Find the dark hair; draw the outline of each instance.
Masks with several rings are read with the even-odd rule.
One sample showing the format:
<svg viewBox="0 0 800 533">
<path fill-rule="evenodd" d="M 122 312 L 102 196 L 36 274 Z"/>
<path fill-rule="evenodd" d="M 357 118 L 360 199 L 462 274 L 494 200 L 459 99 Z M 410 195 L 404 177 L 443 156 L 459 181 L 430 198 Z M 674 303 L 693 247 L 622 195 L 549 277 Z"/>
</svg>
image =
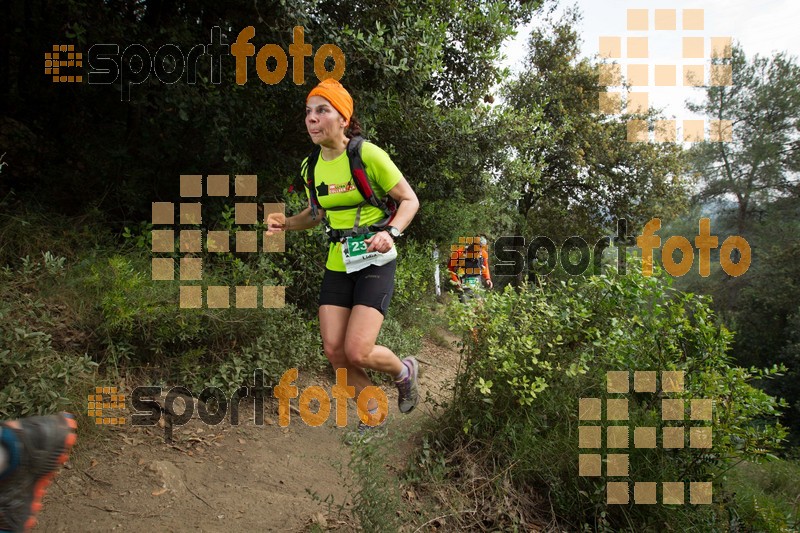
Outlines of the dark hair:
<svg viewBox="0 0 800 533">
<path fill-rule="evenodd" d="M 362 135 L 362 127 L 356 116 L 352 115 L 349 120 L 349 124 L 345 132 L 346 137 L 351 138 Z"/>
</svg>

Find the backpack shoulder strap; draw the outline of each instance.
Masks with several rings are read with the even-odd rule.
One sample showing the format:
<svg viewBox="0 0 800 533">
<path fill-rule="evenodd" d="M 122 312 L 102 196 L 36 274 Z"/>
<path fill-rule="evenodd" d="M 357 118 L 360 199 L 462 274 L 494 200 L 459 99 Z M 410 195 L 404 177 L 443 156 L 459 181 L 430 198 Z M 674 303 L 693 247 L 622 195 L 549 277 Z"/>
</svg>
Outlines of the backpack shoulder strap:
<svg viewBox="0 0 800 533">
<path fill-rule="evenodd" d="M 356 187 L 363 197 L 369 204 L 379 208 L 385 211 L 385 206 L 384 202 L 377 198 L 370 184 L 363 159 L 361 155 L 361 150 L 364 140 L 363 136 L 355 136 L 349 142 L 347 148 L 347 152 L 352 176 Z"/>
<path fill-rule="evenodd" d="M 393 201 L 389 204 L 376 196 L 370 183 L 364 162 L 361 153 L 364 137 L 356 136 L 349 141 L 346 149 L 352 178 L 356 188 L 364 199 L 364 203 L 367 203 L 382 210 L 388 216 L 381 222 L 375 226 L 385 225 L 393 216 L 397 206 Z M 306 186 L 308 188 L 313 220 L 317 218 L 318 211 L 321 207 L 317 195 L 314 170 L 320 156 L 321 150 L 319 146 L 315 146 L 301 167 L 301 171 L 306 173 Z M 339 208 L 331 208 L 332 210 L 358 208 L 360 213 L 360 205 L 358 206 L 343 206 Z M 360 217 L 357 214 L 356 226 Z"/>
<path fill-rule="evenodd" d="M 320 205 L 317 196 L 314 178 L 314 170 L 321 151 L 319 146 L 315 146 L 301 167 L 301 172 L 305 171 L 306 177 L 306 186 L 309 192 L 310 203 L 312 211 L 312 219 L 315 220 L 317 216 Z"/>
</svg>

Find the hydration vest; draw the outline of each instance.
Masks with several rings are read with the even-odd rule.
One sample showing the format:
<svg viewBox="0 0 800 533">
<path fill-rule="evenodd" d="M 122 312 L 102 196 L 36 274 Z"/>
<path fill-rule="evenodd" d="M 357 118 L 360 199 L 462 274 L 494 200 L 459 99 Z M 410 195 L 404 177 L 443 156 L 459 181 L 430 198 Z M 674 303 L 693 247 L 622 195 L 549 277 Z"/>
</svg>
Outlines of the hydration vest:
<svg viewBox="0 0 800 533">
<path fill-rule="evenodd" d="M 353 183 L 364 200 L 354 205 L 332 207 L 327 209 L 333 211 L 357 208 L 354 226 L 352 230 L 333 230 L 325 219 L 325 229 L 330 238 L 331 242 L 337 242 L 346 237 L 380 230 L 389 224 L 397 209 L 397 203 L 389 196 L 383 199 L 377 198 L 369 181 L 367 171 L 360 153 L 364 138 L 360 136 L 355 136 L 349 140 L 346 150 L 348 158 Z M 311 153 L 301 167 L 301 175 L 304 170 L 306 177 L 306 186 L 308 190 L 312 212 L 312 219 L 316 219 L 319 209 L 323 209 L 319 202 L 316 191 L 314 170 L 321 153 L 321 146 L 315 146 Z M 369 226 L 360 226 L 360 220 L 361 208 L 368 204 L 381 209 L 385 215 L 384 219 Z"/>
</svg>

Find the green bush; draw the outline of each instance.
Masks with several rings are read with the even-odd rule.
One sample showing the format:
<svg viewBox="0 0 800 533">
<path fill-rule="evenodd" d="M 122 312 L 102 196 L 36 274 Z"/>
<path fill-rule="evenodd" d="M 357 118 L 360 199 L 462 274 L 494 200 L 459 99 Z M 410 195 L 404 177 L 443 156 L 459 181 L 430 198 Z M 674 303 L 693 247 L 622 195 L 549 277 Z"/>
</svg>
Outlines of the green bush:
<svg viewBox="0 0 800 533">
<path fill-rule="evenodd" d="M 12 264 L 24 257 L 40 257 L 45 250 L 57 257 L 63 257 L 69 262 L 76 260 L 86 249 L 98 246 L 113 246 L 113 238 L 100 213 L 92 211 L 80 217 L 68 217 L 58 213 L 37 211 L 31 208 L 27 209 L 14 203 L 6 204 L 0 198 L 0 265 Z"/>
<path fill-rule="evenodd" d="M 400 358 L 416 355 L 422 347 L 422 340 L 423 334 L 422 330 L 416 327 L 402 325 L 399 321 L 390 317 L 386 318 L 381 328 L 377 343 L 391 349 Z"/>
<path fill-rule="evenodd" d="M 199 381 L 230 391 L 244 383 L 252 381 L 253 373 L 256 369 L 263 369 L 266 384 L 277 384 L 283 373 L 291 368 L 314 369 L 322 369 L 327 361 L 323 354 L 318 322 L 314 320 L 308 320 L 293 307 L 288 306 L 284 308 L 272 310 L 260 329 L 260 334 L 254 342 L 239 351 L 235 351 L 223 360 L 218 361 L 209 381 L 203 375 L 199 376 Z"/>
<path fill-rule="evenodd" d="M 399 245 L 397 267 L 395 278 L 395 288 L 389 314 L 405 325 L 417 324 L 426 319 L 435 299 L 434 272 L 436 265 L 432 257 L 431 245 L 414 241 L 406 241 Z"/>
<path fill-rule="evenodd" d="M 319 289 L 324 271 L 329 242 L 321 226 L 310 230 L 286 232 L 285 253 L 207 253 L 199 255 L 203 260 L 203 280 L 210 278 L 227 285 L 273 285 L 286 287 L 286 301 L 305 312 L 310 316 L 316 316 Z M 235 211 L 233 206 L 210 200 L 210 205 L 204 211 L 204 229 L 210 231 L 227 231 L 232 234 L 242 229 L 261 231 L 267 228 L 262 224 L 250 225 L 243 227 L 235 224 Z M 151 255 L 152 225 L 146 221 L 134 226 L 125 228 L 122 235 L 126 244 L 123 256 L 127 258 L 141 257 L 149 259 Z M 305 207 L 307 201 L 304 195 L 286 193 L 283 197 L 287 217 L 297 213 Z M 177 260 L 181 255 L 173 253 L 172 258 Z"/>
<path fill-rule="evenodd" d="M 501 294 L 490 293 L 482 303 L 453 306 L 453 325 L 464 334 L 464 359 L 457 381 L 455 399 L 442 426 L 456 428 L 449 439 L 485 450 L 499 471 L 508 468 L 513 482 L 521 487 L 547 487 L 556 512 L 573 529 L 592 523 L 594 528 L 646 528 L 668 523 L 673 527 L 714 528 L 720 520 L 723 493 L 715 488 L 715 505 L 678 509 L 661 506 L 607 505 L 604 478 L 578 477 L 578 426 L 594 424 L 578 421 L 579 398 L 606 398 L 606 372 L 624 370 L 660 371 L 675 370 L 686 372 L 685 391 L 669 395 L 674 398 L 709 398 L 715 401 L 713 420 L 713 448 L 676 450 L 629 448 L 631 480 L 662 481 L 712 481 L 719 486 L 721 471 L 734 460 L 760 460 L 778 447 L 786 431 L 775 423 L 780 403 L 751 385 L 750 381 L 769 378 L 781 369 L 759 371 L 732 367 L 728 353 L 733 335 L 717 324 L 705 298 L 672 290 L 669 279 L 660 276 L 645 277 L 631 269 L 626 276 L 611 274 L 566 280 L 538 288 L 506 289 Z M 660 398 L 658 394 L 635 392 L 628 394 L 629 427 L 656 427 L 661 425 Z M 605 447 L 590 453 L 621 453 Z"/>
<path fill-rule="evenodd" d="M 210 384 L 230 389 L 238 387 L 258 368 L 277 373 L 279 368 L 285 369 L 307 361 L 314 361 L 321 353 L 315 320 L 310 320 L 288 303 L 284 309 L 191 309 L 179 308 L 178 281 L 153 281 L 150 277 L 149 258 L 131 254 L 112 256 L 102 263 L 92 265 L 89 285 L 96 295 L 98 322 L 95 326 L 107 355 L 104 361 L 114 370 L 146 367 L 151 376 L 179 383 L 199 390 Z M 252 267 L 243 263 L 232 267 L 239 273 L 225 272 L 209 267 L 203 271 L 204 285 L 232 285 L 231 276 L 240 276 Z M 267 275 L 259 273 L 261 279 L 237 278 L 242 282 L 273 284 Z"/>
<path fill-rule="evenodd" d="M 407 489 L 412 481 L 406 478 L 407 471 L 400 475 L 387 465 L 387 451 L 393 455 L 391 451 L 400 449 L 413 438 L 419 429 L 416 423 L 401 425 L 395 423 L 385 437 L 367 442 L 356 442 L 351 448 L 347 472 L 342 474 L 348 497 L 341 505 L 340 510 L 345 507 L 358 521 L 358 530 L 373 532 L 397 532 L 423 530 L 427 515 L 435 511 L 421 506 L 419 501 L 409 500 Z M 390 464 L 399 460 L 398 456 L 388 460 Z"/>
<path fill-rule="evenodd" d="M 353 449 L 348 466 L 350 472 L 345 479 L 353 479 L 349 483 L 352 513 L 357 517 L 361 529 L 365 531 L 399 531 L 404 521 L 410 518 L 403 503 L 397 482 L 385 467 L 385 453 L 380 446 L 372 442 L 365 444 L 357 444 Z"/>
<path fill-rule="evenodd" d="M 60 353 L 53 348 L 51 335 L 47 331 L 55 327 L 49 316 L 48 306 L 36 294 L 35 284 L 60 275 L 64 267 L 64 260 L 46 252 L 41 262 L 33 260 L 26 256 L 17 270 L 7 266 L 0 270 L 0 362 L 0 419 L 51 413 L 68 408 L 74 410 L 74 399 L 82 396 L 84 389 L 94 376 L 95 365 L 88 356 L 71 353 Z"/>
</svg>

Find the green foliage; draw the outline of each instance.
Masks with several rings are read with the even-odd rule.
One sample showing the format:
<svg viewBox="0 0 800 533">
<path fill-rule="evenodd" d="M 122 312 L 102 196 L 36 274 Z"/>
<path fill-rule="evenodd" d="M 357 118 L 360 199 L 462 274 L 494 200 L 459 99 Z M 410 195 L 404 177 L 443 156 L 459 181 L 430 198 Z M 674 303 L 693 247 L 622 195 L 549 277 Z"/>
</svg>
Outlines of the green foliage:
<svg viewBox="0 0 800 533">
<path fill-rule="evenodd" d="M 451 191 L 448 198 L 441 200 L 431 200 L 423 203 L 412 226 L 419 226 L 414 233 L 438 244 L 442 261 L 450 251 L 450 245 L 457 244 L 460 237 L 471 237 L 483 233 L 487 234 L 490 242 L 501 235 L 513 235 L 519 218 L 512 214 L 502 199 L 508 192 L 500 183 L 480 187 L 484 192 L 479 201 L 475 201 L 475 187 L 457 188 Z"/>
<path fill-rule="evenodd" d="M 402 483 L 391 470 L 386 468 L 387 450 L 397 449 L 402 442 L 410 438 L 408 429 L 394 433 L 396 425 L 393 425 L 388 436 L 365 443 L 359 442 L 353 445 L 348 465 L 349 473 L 345 477 L 350 496 L 350 508 L 359 521 L 360 529 L 364 531 L 400 531 L 419 520 L 412 507 L 402 497 Z"/>
<path fill-rule="evenodd" d="M 265 383 L 277 384 L 283 373 L 292 368 L 300 368 L 306 370 L 318 370 L 326 366 L 327 361 L 322 352 L 322 346 L 318 331 L 319 326 L 317 321 L 306 320 L 301 313 L 288 306 L 281 309 L 273 310 L 260 328 L 260 334 L 253 343 L 229 354 L 223 359 L 217 361 L 209 379 L 205 370 L 197 373 L 196 381 L 230 391 L 251 380 L 255 369 L 264 370 Z"/>
<path fill-rule="evenodd" d="M 800 442 L 800 387 L 796 371 L 797 353 L 795 349 L 797 324 L 800 271 L 796 259 L 799 248 L 797 243 L 799 194 L 797 172 L 800 168 L 797 129 L 800 119 L 800 67 L 796 58 L 785 53 L 776 53 L 769 57 L 755 56 L 748 58 L 740 45 L 733 45 L 730 58 L 714 61 L 731 67 L 733 75 L 733 84 L 703 87 L 705 97 L 702 103 L 690 105 L 690 109 L 715 120 L 724 119 L 732 122 L 731 142 L 705 142 L 694 145 L 687 155 L 701 183 L 697 199 L 706 211 L 711 209 L 716 216 L 715 225 L 724 227 L 747 240 L 752 250 L 752 264 L 747 273 L 735 280 L 716 268 L 710 277 L 703 279 L 691 275 L 681 282 L 684 287 L 714 295 L 716 310 L 737 333 L 734 354 L 739 364 L 760 366 L 783 363 L 791 370 L 784 377 L 760 384 L 770 393 L 786 398 L 791 405 L 783 420 L 792 427 L 793 444 Z"/>
<path fill-rule="evenodd" d="M 798 503 L 800 497 L 797 482 L 800 477 L 800 465 L 795 461 L 775 460 L 759 464 L 744 462 L 731 470 L 728 474 L 731 485 L 737 487 L 734 496 L 737 506 L 737 523 L 751 526 L 752 530 L 770 532 L 796 531 L 800 525 L 800 509 Z"/>
<path fill-rule="evenodd" d="M 691 111 L 705 114 L 711 119 L 732 121 L 731 142 L 706 142 L 695 145 L 690 152 L 693 167 L 703 180 L 700 198 L 705 199 L 735 198 L 737 203 L 736 217 L 738 234 L 744 236 L 756 211 L 768 203 L 778 195 L 797 194 L 796 174 L 800 168 L 800 156 L 796 143 L 797 130 L 800 119 L 800 66 L 795 58 L 784 53 L 778 53 L 770 57 L 755 56 L 749 60 L 740 46 L 733 46 L 731 58 L 716 61 L 730 66 L 733 73 L 733 84 L 705 87 L 705 102 L 689 106 Z"/>
<path fill-rule="evenodd" d="M 800 226 L 797 221 L 768 216 L 769 223 L 753 224 L 759 232 L 751 238 L 755 256 L 753 268 L 734 284 L 718 279 L 708 290 L 723 291 L 727 285 L 732 293 L 728 310 L 731 325 L 737 332 L 734 354 L 741 365 L 760 365 L 783 364 L 789 369 L 785 376 L 761 384 L 770 394 L 784 398 L 791 404 L 783 419 L 792 427 L 792 440 L 795 445 L 800 443 L 800 383 L 798 376 L 800 329 L 800 308 L 797 301 L 800 296 L 800 266 L 797 261 L 800 246 L 795 237 L 782 235 L 774 229 L 797 230 Z"/>
<path fill-rule="evenodd" d="M 382 326 L 377 340 L 377 344 L 385 346 L 392 350 L 400 358 L 416 355 L 422 347 L 422 342 L 423 332 L 418 326 L 404 325 L 399 321 L 388 316 L 385 320 Z"/>
<path fill-rule="evenodd" d="M 432 257 L 432 249 L 430 245 L 408 240 L 399 245 L 394 291 L 389 311 L 389 315 L 396 318 L 402 325 L 410 325 L 419 324 L 420 318 L 428 314 L 435 297 L 434 278 L 434 270 L 436 265 Z"/>
<path fill-rule="evenodd" d="M 789 422 L 796 421 L 793 425 L 795 439 L 794 444 L 800 442 L 800 438 L 797 421 L 800 416 L 800 307 L 789 317 L 786 330 L 788 334 L 788 339 L 777 358 L 777 362 L 784 365 L 789 369 L 783 379 L 777 381 L 773 390 L 775 394 L 787 399 L 790 404 L 786 417 Z"/>
<path fill-rule="evenodd" d="M 286 287 L 286 301 L 305 311 L 309 317 L 316 316 L 318 295 L 328 251 L 328 241 L 320 227 L 302 232 L 286 232 L 286 253 L 206 253 L 201 255 L 206 273 L 204 279 L 210 274 L 224 285 L 277 285 Z M 204 211 L 204 229 L 208 231 L 227 231 L 232 235 L 243 229 L 262 231 L 265 227 L 260 224 L 244 227 L 235 224 L 235 210 L 231 204 L 210 205 Z M 137 225 L 124 227 L 122 235 L 125 243 L 125 251 L 137 255 L 150 254 L 152 240 L 151 231 L 154 227 L 148 222 L 142 222 Z M 285 203 L 286 213 L 290 215 L 303 209 L 308 204 L 305 195 L 284 193 L 281 200 Z M 177 260 L 181 255 L 173 253 L 173 258 Z"/>
<path fill-rule="evenodd" d="M 752 262 L 746 273 L 736 278 L 729 277 L 719 266 L 719 248 L 711 251 L 711 271 L 709 277 L 700 277 L 696 259 L 690 273 L 676 280 L 676 286 L 685 291 L 703 293 L 713 297 L 713 307 L 729 328 L 736 332 L 732 354 L 739 365 L 746 366 L 770 366 L 777 363 L 785 365 L 788 370 L 784 375 L 758 384 L 771 395 L 785 399 L 789 404 L 781 422 L 790 427 L 792 444 L 800 443 L 800 382 L 797 378 L 797 344 L 800 325 L 797 320 L 800 294 L 800 264 L 796 261 L 800 248 L 796 237 L 800 231 L 800 219 L 796 216 L 800 198 L 781 198 L 763 206 L 758 217 L 749 222 L 746 239 L 752 251 Z M 691 241 L 698 234 L 698 221 L 700 217 L 711 217 L 711 234 L 718 235 L 720 246 L 727 237 L 737 234 L 737 215 L 735 207 L 732 214 L 723 202 L 712 206 L 706 205 L 671 223 L 660 232 L 663 240 L 672 235 L 682 235 Z"/>
<path fill-rule="evenodd" d="M 148 366 L 153 373 L 162 372 L 162 378 L 175 381 L 198 390 L 210 384 L 231 390 L 245 382 L 257 368 L 263 368 L 269 377 L 280 377 L 287 368 L 319 363 L 321 348 L 315 327 L 316 322 L 305 317 L 289 304 L 284 309 L 183 309 L 178 306 L 178 283 L 150 280 L 150 262 L 133 255 L 116 255 L 107 259 L 106 264 L 93 265 L 90 286 L 96 295 L 98 317 L 97 334 L 102 340 L 107 355 L 106 360 L 114 369 Z M 229 271 L 204 269 L 204 281 L 209 284 L 231 285 L 231 278 L 246 282 L 252 276 L 263 281 L 265 274 L 243 262 L 235 263 Z"/>
<path fill-rule="evenodd" d="M 750 383 L 773 376 L 783 369 L 747 370 L 733 366 L 728 352 L 733 335 L 717 323 L 705 297 L 675 291 L 661 274 L 647 278 L 629 268 L 627 277 L 613 273 L 562 281 L 537 289 L 507 287 L 502 294 L 489 294 L 481 304 L 453 307 L 453 326 L 464 333 L 464 358 L 456 386 L 456 395 L 446 424 L 460 429 L 455 442 L 481 443 L 498 469 L 508 468 L 516 486 L 547 486 L 557 514 L 576 527 L 583 522 L 616 529 L 630 525 L 639 530 L 668 522 L 674 527 L 711 527 L 720 516 L 721 498 L 712 506 L 684 512 L 659 506 L 606 506 L 605 484 L 577 475 L 578 398 L 606 398 L 606 372 L 617 370 L 685 371 L 685 391 L 669 396 L 679 398 L 713 398 L 713 449 L 664 450 L 631 449 L 629 455 L 633 479 L 701 481 L 718 480 L 725 466 L 740 459 L 759 460 L 778 448 L 786 430 L 775 424 L 779 403 Z M 659 396 L 648 393 L 628 394 L 630 427 L 652 427 L 661 425 Z"/>
<path fill-rule="evenodd" d="M 222 57 L 219 80 L 212 80 L 207 62 L 198 63 L 196 82 L 163 84 L 151 73 L 148 82 L 132 86 L 128 101 L 117 86 L 84 84 L 63 90 L 38 83 L 41 73 L 25 60 L 29 50 L 51 47 L 53 39 L 87 45 L 91 43 L 142 44 L 152 53 L 168 42 L 187 52 L 199 43 L 209 43 L 213 26 L 223 28 L 222 42 L 233 42 L 240 30 L 253 24 L 257 31 L 252 41 L 257 50 L 269 43 L 288 51 L 295 25 L 305 28 L 305 41 L 316 51 L 325 43 L 337 45 L 346 57 L 345 85 L 354 95 L 356 111 L 370 138 L 387 149 L 414 186 L 431 188 L 438 199 L 444 197 L 454 181 L 480 182 L 492 156 L 503 148 L 492 141 L 491 130 L 471 121 L 475 110 L 504 73 L 499 63 L 500 45 L 521 24 L 527 23 L 542 2 L 489 2 L 484 0 L 371 2 L 299 0 L 268 1 L 246 9 L 236 3 L 182 5 L 146 0 L 133 7 L 115 2 L 93 5 L 67 0 L 59 0 L 45 7 L 12 1 L 7 11 L 7 61 L 0 63 L 0 78 L 12 81 L 0 106 L 0 114 L 14 117 L 0 123 L 0 143 L 10 162 L 0 186 L 0 198 L 9 190 L 72 214 L 100 204 L 118 229 L 128 223 L 149 218 L 151 201 L 178 201 L 179 174 L 259 174 L 259 201 L 276 201 L 298 172 L 300 160 L 312 148 L 303 124 L 303 104 L 308 91 L 317 82 L 311 57 L 304 60 L 303 83 L 293 84 L 291 71 L 278 85 L 263 84 L 254 71 L 255 58 L 250 58 L 248 82 L 239 86 L 235 81 L 235 59 L 227 54 Z M 65 13 L 71 22 L 62 25 L 47 15 L 52 12 Z M 62 113 L 65 105 L 80 112 Z M 464 151 L 462 143 L 472 143 L 473 149 Z M 112 185 L 105 176 L 118 176 Z"/>
<path fill-rule="evenodd" d="M 502 122 L 509 160 L 503 167 L 502 182 L 507 203 L 514 205 L 517 216 L 517 235 L 546 235 L 558 241 L 573 235 L 582 235 L 592 242 L 609 229 L 609 219 L 627 219 L 634 228 L 648 220 L 654 212 L 663 216 L 681 210 L 687 196 L 686 185 L 681 179 L 683 168 L 680 146 L 661 143 L 627 143 L 626 118 L 611 118 L 598 112 L 598 94 L 606 88 L 599 85 L 598 66 L 585 59 L 579 59 L 579 38 L 575 28 L 579 15 L 569 11 L 563 20 L 546 22 L 531 33 L 525 70 L 504 85 L 503 94 L 507 105 Z M 641 116 L 642 119 L 652 120 L 655 116 Z"/>
<path fill-rule="evenodd" d="M 155 281 L 151 279 L 151 224 L 144 223 L 125 229 L 121 243 L 112 254 L 98 246 L 98 239 L 77 242 L 73 254 L 81 258 L 71 262 L 48 251 L 32 259 L 29 255 L 0 270 L 0 355 L 0 396 L 6 409 L 2 414 L 22 415 L 64 408 L 75 397 L 82 397 L 88 370 L 99 366 L 106 379 L 124 375 L 133 379 L 184 385 L 197 392 L 211 384 L 229 392 L 241 385 L 251 383 L 254 370 L 262 368 L 267 379 L 276 381 L 289 367 L 318 368 L 324 363 L 316 320 L 288 303 L 283 309 L 180 309 L 177 281 Z M 324 247 L 300 234 L 297 243 L 312 241 L 302 254 L 207 254 L 204 258 L 203 280 L 210 285 L 276 285 L 280 279 L 289 287 L 311 283 L 321 267 L 308 258 Z M 5 220 L 0 233 L 23 239 L 17 232 L 22 227 L 34 235 L 57 239 L 56 228 L 36 216 L 22 215 Z M 71 242 L 84 232 L 66 233 L 65 242 Z M 58 218 L 56 222 L 70 228 L 75 222 Z M 21 243 L 10 242 L 7 250 L 18 250 Z M 220 224 L 230 224 L 223 209 Z M 399 340 L 407 345 L 414 341 L 398 335 Z M 92 357 L 75 355 L 76 347 Z M 177 268 L 179 255 L 172 255 Z M 36 244 L 48 244 L 43 237 Z"/>
<path fill-rule="evenodd" d="M 52 345 L 52 336 L 46 331 L 56 329 L 48 304 L 35 294 L 34 285 L 46 279 L 61 276 L 64 268 L 64 259 L 45 251 L 42 262 L 23 258 L 21 266 L 15 269 L 8 266 L 0 269 L 0 419 L 8 419 L 56 412 L 68 408 L 75 410 L 74 398 L 83 396 L 88 383 L 93 377 L 96 364 L 86 355 L 71 353 L 59 353 Z"/>
<path fill-rule="evenodd" d="M 328 240 L 321 227 L 301 232 L 288 232 L 286 238 L 286 252 L 282 254 L 270 254 L 270 258 L 275 270 L 276 284 L 286 286 L 286 300 L 304 311 L 307 316 L 317 317 L 319 291 L 324 273 L 328 250 Z M 300 207 L 291 212 L 287 205 L 287 213 L 300 211 Z"/>
<path fill-rule="evenodd" d="M 64 258 L 64 262 L 72 262 L 78 259 L 81 252 L 93 246 L 109 246 L 113 239 L 109 231 L 102 223 L 103 218 L 96 210 L 72 219 L 61 214 L 38 211 L 35 207 L 22 205 L 12 194 L 5 198 L 0 198 L 0 265 L 13 264 L 25 257 L 40 258 L 45 251 L 55 257 Z M 39 277 L 38 282 L 46 282 L 50 279 Z M 4 172 L 0 184 L 8 177 Z"/>
<path fill-rule="evenodd" d="M 366 531 L 396 531 L 403 523 L 402 518 L 397 515 L 404 508 L 397 485 L 391 479 L 384 465 L 383 455 L 373 442 L 358 446 L 351 455 L 349 467 L 357 483 L 352 494 L 352 508 L 360 523 L 361 528 Z"/>
<path fill-rule="evenodd" d="M 100 318 L 96 333 L 102 338 L 112 358 L 112 363 L 117 366 L 121 357 L 128 363 L 155 363 L 159 358 L 171 355 L 181 346 L 193 341 L 210 340 L 209 332 L 204 329 L 203 310 L 179 309 L 177 287 L 174 283 L 152 280 L 148 262 L 135 256 L 113 255 L 104 262 L 92 266 L 89 286 L 97 296 L 96 303 Z"/>
</svg>

